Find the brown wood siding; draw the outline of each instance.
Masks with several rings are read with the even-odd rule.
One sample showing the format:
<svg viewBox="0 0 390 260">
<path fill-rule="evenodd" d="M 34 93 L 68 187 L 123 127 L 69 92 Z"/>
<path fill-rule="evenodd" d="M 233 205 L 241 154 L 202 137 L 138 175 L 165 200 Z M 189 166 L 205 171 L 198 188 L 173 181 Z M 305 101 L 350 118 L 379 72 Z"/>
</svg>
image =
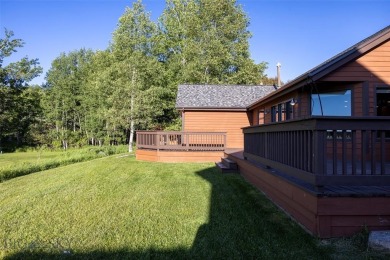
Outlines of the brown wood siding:
<svg viewBox="0 0 390 260">
<path fill-rule="evenodd" d="M 371 83 L 377 82 L 381 82 L 385 83 L 390 84 L 390 41 L 388 41 L 383 44 L 372 50 L 356 60 L 346 65 L 332 73 L 322 80 L 324 81 L 367 81 Z"/>
<path fill-rule="evenodd" d="M 353 116 L 376 116 L 376 88 L 379 86 L 390 86 L 390 41 L 387 42 L 365 54 L 365 55 L 335 71 L 320 81 L 325 82 L 345 82 L 360 81 L 363 83 L 357 83 L 353 85 L 353 95 L 354 99 L 353 101 L 354 105 L 353 109 L 354 113 Z M 367 107 L 365 112 L 364 106 L 366 105 Z M 366 86 L 367 91 L 363 90 Z"/>
<path fill-rule="evenodd" d="M 309 94 L 310 93 L 305 92 L 304 93 L 300 93 L 299 98 L 300 96 L 297 110 L 298 114 L 297 113 L 296 118 L 302 118 L 307 117 L 311 115 L 311 106 L 310 102 L 311 98 Z"/>
<path fill-rule="evenodd" d="M 196 131 L 219 132 L 227 132 L 227 148 L 243 148 L 243 138 L 242 127 L 250 126 L 250 123 L 246 112 L 218 111 L 185 111 L 184 131 Z"/>
<path fill-rule="evenodd" d="M 295 93 L 290 93 L 289 95 L 282 97 L 267 103 L 263 104 L 252 109 L 253 113 L 253 122 L 255 122 L 259 124 L 264 124 L 271 123 L 271 107 L 279 104 L 287 102 L 294 98 L 294 99 L 299 102 L 294 106 L 293 111 L 293 118 L 296 119 L 307 115 L 308 113 L 308 107 L 309 101 L 307 100 L 308 96 L 306 93 L 302 93 L 294 92 Z M 258 116 L 258 111 L 261 109 L 265 111 L 264 119 L 260 122 Z M 257 124 L 254 123 L 252 126 Z"/>
<path fill-rule="evenodd" d="M 238 163 L 240 174 L 250 183 L 261 190 L 269 198 L 277 205 L 289 213 L 296 221 L 304 226 L 310 231 L 310 233 L 316 234 L 316 217 L 317 205 L 316 198 L 307 193 L 300 190 L 294 186 L 291 185 L 287 182 L 271 174 L 269 174 L 267 170 L 258 168 L 244 160 L 239 160 L 229 156 L 229 158 L 234 160 Z"/>
<path fill-rule="evenodd" d="M 253 110 L 252 113 L 252 124 L 250 125 L 259 125 L 260 121 L 259 123 L 259 110 L 261 109 L 257 108 Z"/>
<path fill-rule="evenodd" d="M 363 90 L 364 86 L 365 83 L 360 83 L 352 86 L 352 90 L 353 94 L 352 98 L 353 98 L 352 104 L 353 104 L 352 110 L 353 116 L 364 116 L 363 102 L 365 97 L 364 96 Z"/>
<path fill-rule="evenodd" d="M 325 88 L 340 87 L 340 83 L 347 82 L 352 82 L 347 85 L 343 84 L 343 88 L 350 88 L 352 91 L 353 104 L 352 111 L 352 116 L 376 116 L 376 87 L 390 86 L 390 42 L 389 40 L 356 60 L 331 73 L 316 83 Z M 298 97 L 298 103 L 294 109 L 296 109 L 294 114 L 295 118 L 302 118 L 310 115 L 310 95 L 307 89 L 302 93 L 294 92 L 265 104 L 260 105 L 270 111 L 271 107 L 280 103 L 293 97 Z M 265 117 L 265 123 L 271 123 L 271 115 L 269 112 Z M 261 106 L 256 106 L 254 110 L 258 109 Z"/>
<path fill-rule="evenodd" d="M 390 202 L 390 197 L 363 197 L 359 198 L 347 197 L 338 197 L 334 198 L 318 198 L 318 220 L 327 220 L 326 223 L 319 221 L 319 232 L 322 237 L 332 237 L 349 236 L 357 233 L 366 228 L 370 230 L 386 230 L 390 228 L 390 207 L 388 206 Z"/>
</svg>

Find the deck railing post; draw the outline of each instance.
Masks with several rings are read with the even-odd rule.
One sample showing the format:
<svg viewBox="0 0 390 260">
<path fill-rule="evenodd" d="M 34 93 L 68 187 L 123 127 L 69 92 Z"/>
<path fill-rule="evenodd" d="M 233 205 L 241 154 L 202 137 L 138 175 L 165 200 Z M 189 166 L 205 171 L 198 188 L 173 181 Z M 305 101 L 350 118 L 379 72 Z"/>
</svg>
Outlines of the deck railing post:
<svg viewBox="0 0 390 260">
<path fill-rule="evenodd" d="M 160 148 L 160 142 L 159 138 L 160 140 L 160 135 L 157 133 L 154 134 L 155 140 L 155 142 L 156 146 L 158 152 Z"/>
<path fill-rule="evenodd" d="M 189 148 L 189 141 L 190 137 L 188 133 L 184 134 L 186 135 L 186 149 L 188 152 Z"/>
<path fill-rule="evenodd" d="M 176 132 L 144 131 L 140 131 L 136 133 L 137 138 L 136 143 L 138 148 L 157 150 L 171 150 L 178 151 L 182 150 L 193 151 L 223 151 L 227 144 L 227 140 L 226 133 L 222 132 Z"/>
<path fill-rule="evenodd" d="M 326 143 L 325 145 L 326 137 L 326 131 L 320 130 L 315 130 L 313 134 L 313 142 L 314 146 L 313 153 L 313 173 L 316 175 L 324 175 L 326 172 Z M 322 184 L 316 181 L 316 184 L 318 185 Z"/>
<path fill-rule="evenodd" d="M 244 156 L 277 170 L 283 173 L 300 179 L 316 186 L 331 185 L 390 185 L 390 159 L 389 152 L 390 142 L 387 138 L 387 134 L 390 130 L 389 117 L 366 117 L 362 118 L 346 117 L 328 117 L 323 116 L 272 123 L 244 128 Z"/>
<path fill-rule="evenodd" d="M 268 133 L 267 132 L 263 134 L 265 135 L 263 147 L 264 147 L 264 154 L 265 158 L 269 158 L 269 154 L 267 153 L 269 153 L 268 144 L 268 139 L 269 141 L 268 137 Z"/>
</svg>

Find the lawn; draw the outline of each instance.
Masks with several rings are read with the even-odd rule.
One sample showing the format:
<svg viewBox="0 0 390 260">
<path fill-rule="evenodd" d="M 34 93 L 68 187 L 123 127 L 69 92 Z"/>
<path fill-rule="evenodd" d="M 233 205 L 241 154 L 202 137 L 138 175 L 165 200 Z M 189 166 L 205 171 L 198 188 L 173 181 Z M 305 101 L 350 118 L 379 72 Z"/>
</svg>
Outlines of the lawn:
<svg viewBox="0 0 390 260">
<path fill-rule="evenodd" d="M 66 165 L 77 162 L 89 160 L 113 154 L 126 152 L 127 146 L 104 146 L 102 147 L 90 146 L 82 149 L 54 150 L 43 149 L 31 150 L 24 152 L 5 153 L 0 154 L 0 182 L 16 177 L 31 173 Z"/>
<path fill-rule="evenodd" d="M 36 259 L 68 258 L 85 259 L 107 258 L 111 259 L 158 258 L 223 258 L 304 259 L 355 258 L 371 256 L 369 252 L 354 245 L 353 240 L 334 240 L 320 241 L 312 237 L 269 202 L 267 198 L 247 183 L 238 174 L 221 175 L 212 164 L 169 164 L 142 162 L 137 161 L 132 157 L 113 156 L 107 157 L 57 168 L 16 178 L 0 183 L 0 258 L 11 259 L 29 258 Z"/>
</svg>

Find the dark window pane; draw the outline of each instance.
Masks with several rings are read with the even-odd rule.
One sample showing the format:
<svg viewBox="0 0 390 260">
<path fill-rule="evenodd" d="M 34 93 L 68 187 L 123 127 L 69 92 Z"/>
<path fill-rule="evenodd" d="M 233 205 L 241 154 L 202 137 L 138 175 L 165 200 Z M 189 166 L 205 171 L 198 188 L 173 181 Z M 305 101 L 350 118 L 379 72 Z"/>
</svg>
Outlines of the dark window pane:
<svg viewBox="0 0 390 260">
<path fill-rule="evenodd" d="M 344 91 L 330 92 L 326 93 L 312 94 L 312 115 L 335 116 L 351 116 L 351 90 L 342 90 Z"/>
<path fill-rule="evenodd" d="M 377 98 L 377 116 L 390 116 L 390 89 L 385 89 L 379 88 L 381 89 L 377 89 L 376 100 Z"/>
</svg>

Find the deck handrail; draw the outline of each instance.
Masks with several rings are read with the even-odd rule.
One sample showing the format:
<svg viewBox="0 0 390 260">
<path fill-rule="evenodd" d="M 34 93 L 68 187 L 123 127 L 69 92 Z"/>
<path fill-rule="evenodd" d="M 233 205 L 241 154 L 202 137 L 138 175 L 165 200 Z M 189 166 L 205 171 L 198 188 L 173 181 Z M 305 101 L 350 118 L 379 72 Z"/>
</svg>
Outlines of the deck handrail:
<svg viewBox="0 0 390 260">
<path fill-rule="evenodd" d="M 307 119 L 294 120 L 244 128 L 244 157 L 256 161 L 290 176 L 317 186 L 330 185 L 390 185 L 390 132 L 390 117 L 312 117 Z"/>
<path fill-rule="evenodd" d="M 226 147 L 226 132 L 200 132 L 172 131 L 136 131 L 137 138 L 136 139 L 137 149 L 167 150 L 176 151 L 180 150 L 189 151 L 224 151 Z"/>
</svg>

